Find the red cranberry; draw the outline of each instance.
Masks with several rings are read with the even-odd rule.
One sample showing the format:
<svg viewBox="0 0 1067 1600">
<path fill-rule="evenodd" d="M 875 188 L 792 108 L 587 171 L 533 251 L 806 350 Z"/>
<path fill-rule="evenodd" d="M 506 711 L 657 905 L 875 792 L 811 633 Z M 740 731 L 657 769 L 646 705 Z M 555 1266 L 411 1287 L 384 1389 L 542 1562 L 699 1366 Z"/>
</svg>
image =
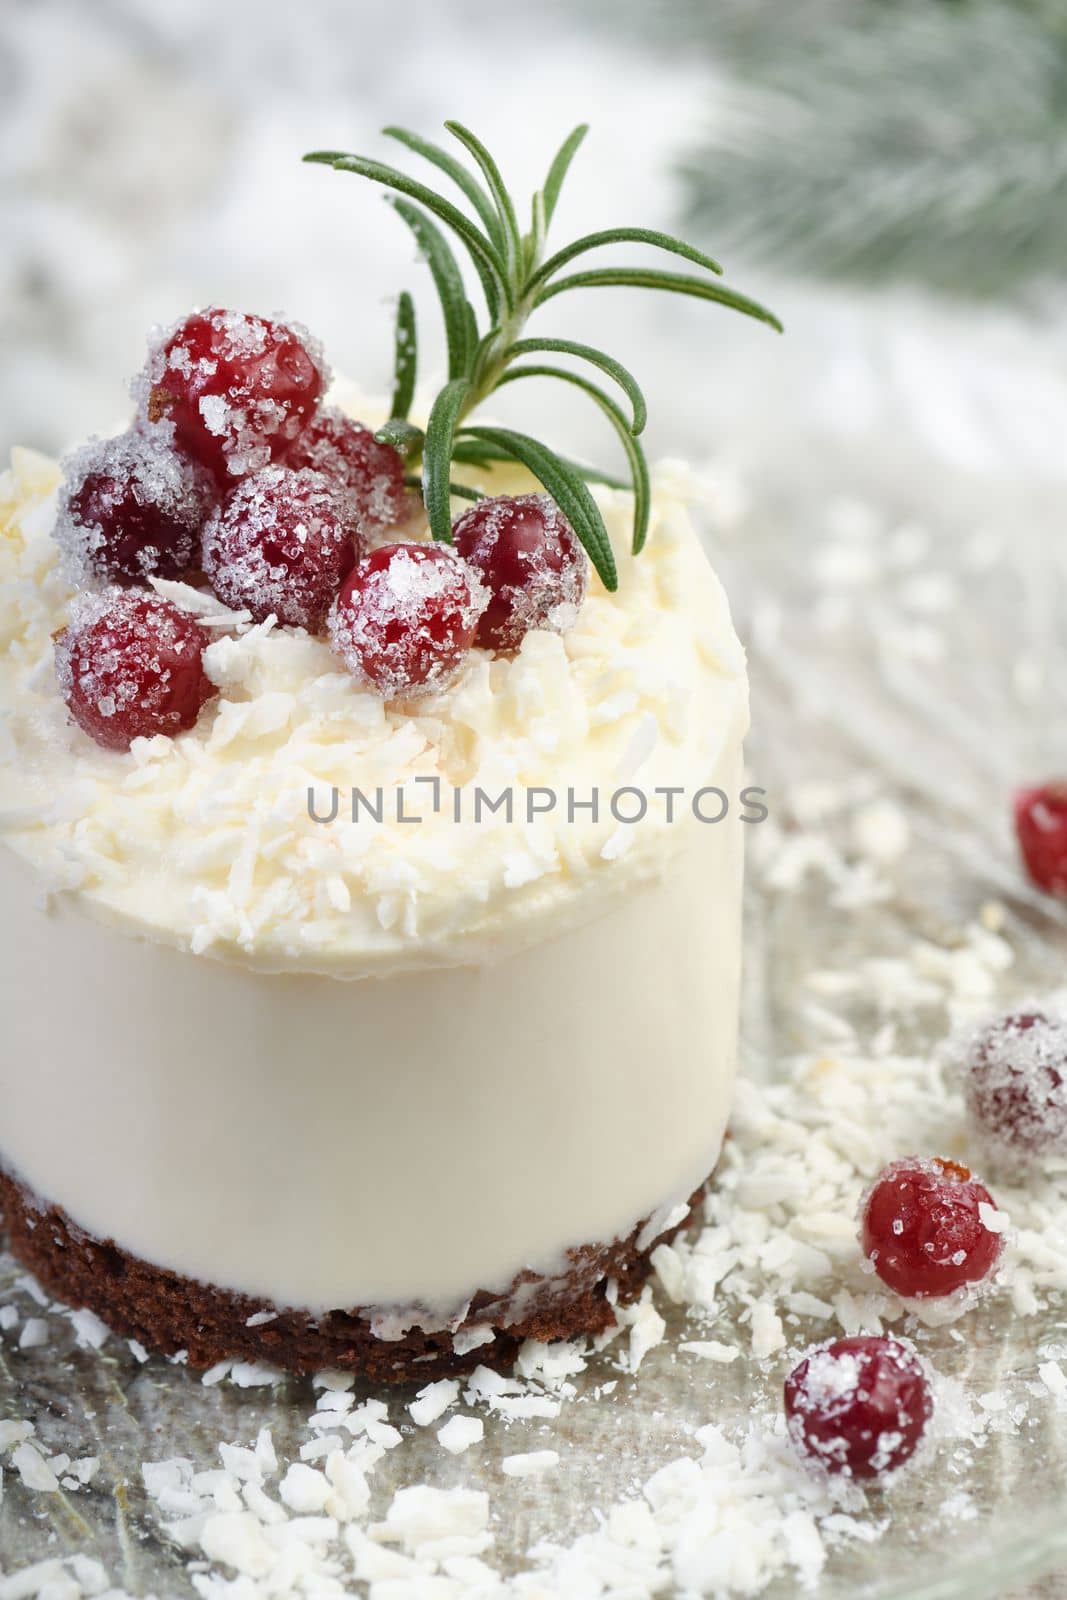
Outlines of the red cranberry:
<svg viewBox="0 0 1067 1600">
<path fill-rule="evenodd" d="M 312 416 L 329 376 L 318 344 L 300 327 L 215 307 L 192 314 L 168 333 L 150 355 L 145 374 L 135 387 L 142 393 L 149 420 L 171 419 L 180 446 L 224 481 L 244 476 L 285 455 Z"/>
<path fill-rule="evenodd" d="M 799 1452 L 832 1473 L 868 1480 L 899 1469 L 915 1452 L 930 1420 L 933 1408 L 929 1382 L 921 1361 L 904 1345 L 891 1337 L 856 1336 L 839 1339 L 808 1352 L 785 1382 L 785 1407 L 789 1436 Z"/>
<path fill-rule="evenodd" d="M 1067 894 L 1067 782 L 1053 782 L 1038 788 L 1021 791 L 1016 796 L 1014 804 L 1015 828 L 1022 856 L 1031 879 L 1038 887 L 1051 893 Z"/>
<path fill-rule="evenodd" d="M 504 651 L 517 649 L 528 631 L 541 628 L 561 633 L 572 627 L 587 590 L 588 559 L 572 528 L 551 498 L 544 494 L 486 499 L 477 503 L 456 522 L 454 532 L 455 547 L 481 574 L 492 596 L 479 624 L 477 642 L 484 647 Z"/>
<path fill-rule="evenodd" d="M 455 676 L 464 655 L 472 644 L 487 595 L 475 571 L 446 545 L 425 543 L 384 545 L 358 564 L 339 594 L 328 624 L 333 644 L 352 672 L 389 699 L 426 694 L 444 687 Z"/>
<path fill-rule="evenodd" d="M 112 589 L 100 594 L 86 594 L 77 599 L 69 626 L 57 637 L 55 649 L 57 673 L 66 702 L 77 724 L 98 743 L 112 750 L 127 750 L 133 739 L 161 734 L 172 736 L 194 725 L 205 702 L 218 691 L 203 670 L 202 652 L 208 638 L 192 617 L 158 596 L 135 590 Z"/>
<path fill-rule="evenodd" d="M 354 530 L 370 538 L 407 520 L 418 503 L 404 484 L 405 462 L 397 450 L 376 440 L 372 432 L 336 407 L 323 408 L 312 418 L 285 459 L 289 467 L 310 468 L 322 473 L 336 485 Z"/>
<path fill-rule="evenodd" d="M 885 1168 L 865 1198 L 862 1210 L 862 1246 L 882 1282 L 902 1296 L 929 1298 L 946 1296 L 965 1285 L 985 1280 L 996 1264 L 1002 1249 L 1002 1237 L 988 1228 L 979 1213 L 982 1205 L 996 1209 L 991 1193 L 964 1167 L 945 1159 L 921 1160 L 916 1158 L 896 1161 Z"/>
<path fill-rule="evenodd" d="M 324 476 L 307 469 L 295 471 L 285 466 L 270 466 L 242 481 L 204 528 L 203 565 L 217 596 L 228 606 L 247 609 L 258 622 L 273 614 L 283 623 L 321 632 L 331 605 L 356 559 L 356 548 L 341 515 L 335 494 Z"/>
<path fill-rule="evenodd" d="M 151 575 L 174 580 L 183 577 L 199 558 L 199 532 L 214 503 L 214 485 L 209 473 L 171 449 L 167 429 L 149 427 L 106 440 L 94 440 L 67 458 L 54 536 L 64 553 L 69 573 L 77 583 L 143 584 Z"/>
<path fill-rule="evenodd" d="M 1028 1009 L 985 1024 L 968 1046 L 963 1064 L 963 1085 L 968 1111 L 992 1151 L 1009 1165 L 1067 1151 L 1067 1017 Z"/>
</svg>

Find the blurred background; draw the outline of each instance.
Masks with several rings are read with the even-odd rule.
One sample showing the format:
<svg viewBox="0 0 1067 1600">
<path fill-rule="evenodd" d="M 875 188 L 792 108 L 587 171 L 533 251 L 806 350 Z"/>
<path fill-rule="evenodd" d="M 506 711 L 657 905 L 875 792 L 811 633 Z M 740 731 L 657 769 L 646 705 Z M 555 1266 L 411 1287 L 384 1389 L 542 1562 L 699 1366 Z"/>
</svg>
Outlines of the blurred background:
<svg viewBox="0 0 1067 1600">
<path fill-rule="evenodd" d="M 649 0 L 540 0 L 536 8 L 471 0 L 409 0 L 402 8 L 322 0 L 292 7 L 247 0 L 5 0 L 0 9 L 0 178 L 6 247 L 0 267 L 0 445 L 18 441 L 51 450 L 122 420 L 126 380 L 141 361 L 146 328 L 210 301 L 296 316 L 324 338 L 334 365 L 374 392 L 389 383 L 391 300 L 400 286 L 429 290 L 408 234 L 371 185 L 299 165 L 304 149 L 327 146 L 398 158 L 378 129 L 391 120 L 431 133 L 451 114 L 480 131 L 520 193 L 537 180 L 561 135 L 579 119 L 593 124 L 558 214 L 557 233 L 626 221 L 684 229 L 725 260 L 729 279 L 775 306 L 788 325 L 785 341 L 715 308 L 628 290 L 564 297 L 551 308 L 555 330 L 587 329 L 635 367 L 653 394 L 651 446 L 701 459 L 712 454 L 767 472 L 796 471 L 825 436 L 872 471 L 911 469 L 917 456 L 977 475 L 1009 464 L 1058 480 L 1067 469 L 1067 334 L 1063 290 L 1067 218 L 1067 10 L 1059 0 Z M 542 402 L 596 448 L 612 448 L 579 401 L 560 414 L 554 395 Z"/>
</svg>

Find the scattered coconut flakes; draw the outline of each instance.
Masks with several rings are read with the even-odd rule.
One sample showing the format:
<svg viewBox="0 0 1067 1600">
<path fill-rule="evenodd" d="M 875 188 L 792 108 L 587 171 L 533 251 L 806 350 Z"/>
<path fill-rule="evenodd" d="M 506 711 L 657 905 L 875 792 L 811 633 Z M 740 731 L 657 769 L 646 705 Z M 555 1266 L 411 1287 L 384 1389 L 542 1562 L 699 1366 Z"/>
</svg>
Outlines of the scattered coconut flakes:
<svg viewBox="0 0 1067 1600">
<path fill-rule="evenodd" d="M 646 1288 L 641 1298 L 634 1306 L 618 1308 L 616 1315 L 620 1326 L 629 1328 L 627 1366 L 630 1373 L 636 1373 L 647 1353 L 663 1341 L 666 1330 L 665 1322 L 653 1303 L 650 1289 Z"/>
<path fill-rule="evenodd" d="M 371 1536 L 381 1541 L 398 1543 L 416 1559 L 439 1556 L 445 1551 L 450 1554 L 481 1554 L 492 1542 L 492 1535 L 488 1532 L 489 1498 L 486 1492 L 461 1488 L 442 1489 L 426 1485 L 413 1485 L 398 1489 L 393 1497 L 384 1522 L 370 1527 Z"/>
<path fill-rule="evenodd" d="M 26 1320 L 22 1327 L 19 1338 L 18 1345 L 19 1349 L 27 1349 L 41 1347 L 48 1343 L 50 1335 L 49 1325 L 45 1319 L 31 1317 Z"/>
<path fill-rule="evenodd" d="M 460 1454 L 483 1440 L 485 1429 L 484 1423 L 480 1418 L 458 1415 L 450 1418 L 436 1433 L 437 1440 L 445 1450 L 452 1454 Z"/>
<path fill-rule="evenodd" d="M 782 1321 L 769 1300 L 761 1299 L 752 1308 L 751 1320 L 752 1352 L 755 1359 L 763 1360 L 785 1348 L 786 1340 Z"/>
<path fill-rule="evenodd" d="M 109 1330 L 104 1322 L 93 1312 L 85 1307 L 66 1313 L 74 1329 L 79 1347 L 99 1350 L 109 1337 Z"/>
<path fill-rule="evenodd" d="M 321 1512 L 330 1496 L 331 1486 L 325 1474 L 301 1462 L 291 1464 L 279 1486 L 279 1494 L 285 1504 L 298 1513 L 311 1514 Z"/>
<path fill-rule="evenodd" d="M 426 1426 L 439 1419 L 459 1397 L 460 1385 L 458 1381 L 450 1379 L 442 1379 L 419 1390 L 416 1400 L 409 1404 L 408 1409 L 412 1419 L 418 1426 Z"/>
<path fill-rule="evenodd" d="M 1048 1360 L 1039 1364 L 1038 1373 L 1042 1382 L 1049 1392 L 1059 1401 L 1067 1398 L 1067 1378 L 1058 1362 L 1053 1360 Z"/>
<path fill-rule="evenodd" d="M 680 1343 L 679 1349 L 707 1360 L 722 1364 L 733 1363 L 741 1354 L 739 1346 L 726 1344 L 718 1341 L 710 1340 L 708 1341 L 687 1341 Z"/>
<path fill-rule="evenodd" d="M 505 1475 L 512 1477 L 524 1477 L 537 1476 L 558 1466 L 560 1458 L 557 1451 L 545 1450 L 515 1454 L 502 1458 L 501 1467 Z"/>
<path fill-rule="evenodd" d="M 32 1437 L 36 1431 L 33 1423 L 27 1420 L 14 1420 L 0 1421 L 0 1454 L 12 1450 L 15 1446 Z"/>
<path fill-rule="evenodd" d="M 495 1340 L 495 1331 L 490 1324 L 474 1324 L 470 1326 L 458 1329 L 452 1336 L 453 1351 L 458 1356 L 463 1356 Z"/>
<path fill-rule="evenodd" d="M 222 1382 L 228 1375 L 234 1363 L 232 1359 L 225 1359 L 216 1363 L 202 1373 L 200 1380 L 201 1384 L 206 1387 L 212 1387 Z"/>
<path fill-rule="evenodd" d="M 11 1454 L 11 1462 L 18 1472 L 24 1486 L 32 1490 L 42 1492 L 56 1492 L 60 1483 L 51 1467 L 33 1443 L 28 1440 L 15 1447 Z"/>
<path fill-rule="evenodd" d="M 230 1381 L 240 1387 L 270 1386 L 285 1382 L 286 1374 L 279 1369 L 264 1362 L 237 1361 L 233 1363 L 229 1373 Z"/>
</svg>

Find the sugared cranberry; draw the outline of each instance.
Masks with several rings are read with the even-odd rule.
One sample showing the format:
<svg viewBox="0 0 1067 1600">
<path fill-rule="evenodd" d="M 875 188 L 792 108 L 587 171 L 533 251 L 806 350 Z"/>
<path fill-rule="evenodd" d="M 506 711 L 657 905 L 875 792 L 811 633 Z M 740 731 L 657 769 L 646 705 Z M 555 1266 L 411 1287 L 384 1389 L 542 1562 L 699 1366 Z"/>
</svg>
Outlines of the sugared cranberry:
<svg viewBox="0 0 1067 1600">
<path fill-rule="evenodd" d="M 55 641 L 57 676 L 75 722 L 98 743 L 112 750 L 127 750 L 133 739 L 161 734 L 172 736 L 193 726 L 205 702 L 218 691 L 204 672 L 202 654 L 208 638 L 191 616 L 157 596 L 136 590 L 111 589 L 102 593 L 82 595 L 76 602 L 70 623 Z"/>
<path fill-rule="evenodd" d="M 517 649 L 530 629 L 546 629 L 562 634 L 573 625 L 586 592 L 589 559 L 566 518 L 547 495 L 535 494 L 516 497 L 501 497 L 479 501 L 455 523 L 454 547 L 479 571 L 492 596 L 479 624 L 477 642 L 484 647 L 504 651 Z"/>
<path fill-rule="evenodd" d="M 1021 791 L 1015 796 L 1014 811 L 1016 832 L 1022 856 L 1031 879 L 1040 888 L 1051 893 L 1067 894 L 1067 782 L 1052 782 L 1041 787 Z"/>
<path fill-rule="evenodd" d="M 333 644 L 352 672 L 390 700 L 435 692 L 452 680 L 472 643 L 487 594 L 476 572 L 449 547 L 437 543 L 384 545 L 358 564 L 347 580 L 330 615 L 329 628 Z"/>
<path fill-rule="evenodd" d="M 992 1154 L 1011 1166 L 1067 1152 L 1067 1018 L 1055 1013 L 1026 1008 L 983 1025 L 965 1048 L 961 1071 L 968 1112 Z"/>
<path fill-rule="evenodd" d="M 54 537 L 64 552 L 69 573 L 77 583 L 144 584 L 150 576 L 181 579 L 199 559 L 199 531 L 215 502 L 214 482 L 206 471 L 171 448 L 168 429 L 150 426 L 106 440 L 92 440 L 66 460 Z"/>
<path fill-rule="evenodd" d="M 938 1298 L 985 1279 L 997 1263 L 1002 1247 L 1002 1236 L 986 1226 L 979 1209 L 984 1205 L 996 1210 L 991 1194 L 965 1167 L 943 1159 L 923 1160 L 917 1158 L 895 1161 L 885 1168 L 866 1196 L 862 1209 L 862 1247 L 882 1282 L 903 1297 Z"/>
<path fill-rule="evenodd" d="M 921 1362 L 903 1343 L 888 1337 L 856 1336 L 839 1339 L 808 1352 L 785 1382 L 785 1407 L 789 1436 L 799 1452 L 831 1473 L 869 1480 L 898 1469 L 915 1453 L 930 1420 L 933 1408 L 929 1382 Z"/>
<path fill-rule="evenodd" d="M 180 446 L 225 482 L 263 468 L 286 453 L 311 418 L 329 375 L 319 347 L 301 327 L 228 310 L 212 308 L 191 315 L 171 330 L 151 353 L 144 375 L 135 386 L 135 392 L 144 402 L 149 420 L 171 419 Z"/>
<path fill-rule="evenodd" d="M 320 632 L 332 603 L 356 560 L 356 549 L 330 484 L 323 475 L 307 469 L 295 471 L 286 466 L 270 466 L 242 481 L 204 528 L 202 565 L 218 597 L 228 606 L 247 609 L 258 622 L 273 614 L 283 623 Z"/>
<path fill-rule="evenodd" d="M 397 450 L 376 440 L 372 432 L 336 407 L 324 407 L 311 419 L 285 459 L 289 467 L 311 468 L 324 474 L 336 486 L 354 530 L 370 538 L 405 521 L 419 503 L 404 485 L 405 462 Z"/>
</svg>

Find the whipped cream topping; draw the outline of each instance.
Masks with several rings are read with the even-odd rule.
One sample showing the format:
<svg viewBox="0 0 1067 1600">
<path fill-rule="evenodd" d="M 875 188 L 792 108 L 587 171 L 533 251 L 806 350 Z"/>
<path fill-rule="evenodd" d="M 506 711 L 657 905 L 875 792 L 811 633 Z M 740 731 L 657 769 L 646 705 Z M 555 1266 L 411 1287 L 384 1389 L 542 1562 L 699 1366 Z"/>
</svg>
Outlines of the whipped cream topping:
<svg viewBox="0 0 1067 1600">
<path fill-rule="evenodd" d="M 102 916 L 188 950 L 272 968 L 298 968 L 350 976 L 495 956 L 596 916 L 604 900 L 659 872 L 694 824 L 668 820 L 672 802 L 656 788 L 699 789 L 725 746 L 741 737 L 747 717 L 743 654 L 732 631 L 727 604 L 688 520 L 684 474 L 665 465 L 657 472 L 648 548 L 636 560 L 629 553 L 630 496 L 596 488 L 619 566 L 619 591 L 608 595 L 596 578 L 568 634 L 534 631 L 511 658 L 473 649 L 454 683 L 417 703 L 389 705 L 346 672 L 326 640 L 229 611 L 209 595 L 181 584 L 157 583 L 158 590 L 195 613 L 212 637 L 204 665 L 221 692 L 189 733 L 136 741 L 128 754 L 101 750 L 71 722 L 54 674 L 52 635 L 66 623 L 72 596 L 52 537 L 58 469 L 39 456 L 20 450 L 0 484 L 0 834 L 58 891 Z M 649 801 L 643 821 L 623 824 L 608 809 L 608 796 L 622 785 L 638 785 Z M 474 790 L 513 792 L 514 808 L 472 816 Z M 493 493 L 529 492 L 529 477 L 501 468 L 484 484 Z M 382 790 L 382 821 L 363 808 L 351 821 L 352 788 L 371 800 Z M 546 810 L 530 816 L 529 793 L 542 789 L 555 797 Z M 581 806 L 600 790 L 599 815 Z M 462 820 L 456 822 L 454 789 L 462 790 Z"/>
</svg>

